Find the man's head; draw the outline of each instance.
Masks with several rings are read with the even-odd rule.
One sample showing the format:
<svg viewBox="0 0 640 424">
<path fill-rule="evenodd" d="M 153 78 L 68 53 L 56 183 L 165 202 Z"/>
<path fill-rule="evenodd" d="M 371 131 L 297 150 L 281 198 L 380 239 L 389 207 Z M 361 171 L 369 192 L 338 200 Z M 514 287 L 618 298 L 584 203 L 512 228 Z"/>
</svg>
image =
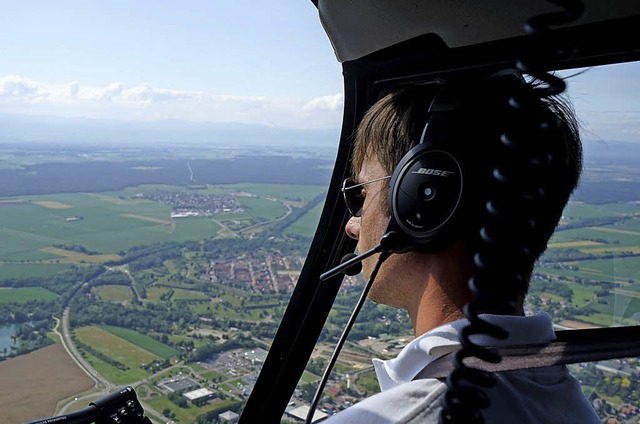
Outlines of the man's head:
<svg viewBox="0 0 640 424">
<path fill-rule="evenodd" d="M 510 161 L 498 140 L 508 124 L 513 124 L 513 112 L 507 104 L 514 87 L 522 89 L 522 83 L 513 76 L 493 81 L 469 84 L 454 88 L 462 95 L 460 110 L 456 112 L 450 130 L 456 143 L 456 154 L 465 175 L 465 193 L 463 197 L 461 218 L 456 223 L 457 236 L 450 243 L 461 242 L 469 255 L 475 250 L 480 227 L 486 219 L 485 204 L 492 196 L 493 169 Z M 429 105 L 444 86 L 440 82 L 402 88 L 384 97 L 369 109 L 361 122 L 356 135 L 352 163 L 353 178 L 360 183 L 392 174 L 395 168 L 407 151 L 417 144 L 428 118 Z M 535 261 L 542 253 L 557 224 L 570 195 L 577 185 L 581 169 L 581 147 L 573 114 L 566 104 L 554 98 L 537 105 L 557 116 L 563 130 L 554 132 L 555 140 L 547 140 L 558 157 L 560 165 L 553 170 L 555 179 L 544 181 L 546 195 L 541 206 L 545 216 L 538 219 L 528 272 L 532 270 Z M 347 234 L 358 239 L 361 250 L 372 247 L 384 232 L 389 215 L 389 180 L 380 180 L 362 187 L 366 195 L 363 218 L 353 218 L 347 226 Z M 523 287 L 522 299 L 527 288 Z M 374 301 L 376 291 L 372 288 Z M 403 276 L 393 273 L 398 279 Z M 382 303 L 389 303 L 385 298 Z"/>
</svg>

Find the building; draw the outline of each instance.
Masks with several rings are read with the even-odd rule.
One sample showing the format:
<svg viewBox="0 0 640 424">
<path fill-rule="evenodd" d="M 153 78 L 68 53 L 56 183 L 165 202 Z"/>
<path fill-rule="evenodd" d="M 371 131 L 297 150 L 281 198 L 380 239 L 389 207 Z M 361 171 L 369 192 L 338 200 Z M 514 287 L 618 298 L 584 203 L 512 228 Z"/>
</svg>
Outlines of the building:
<svg viewBox="0 0 640 424">
<path fill-rule="evenodd" d="M 197 387 L 199 387 L 199 383 L 191 378 L 180 376 L 160 381 L 162 382 L 157 383 L 157 386 L 167 392 L 174 392 L 181 391 Z"/>
<path fill-rule="evenodd" d="M 250 361 L 252 365 L 261 364 L 265 362 L 268 352 L 261 348 L 256 348 L 249 351 L 245 351 L 243 355 L 246 360 Z"/>
<path fill-rule="evenodd" d="M 203 400 L 207 400 L 212 398 L 215 396 L 215 392 L 210 389 L 206 388 L 201 388 L 182 394 L 186 399 L 192 402 Z"/>
<path fill-rule="evenodd" d="M 235 424 L 238 422 L 239 418 L 239 414 L 236 413 L 232 411 L 228 410 L 218 415 L 218 420 L 222 423 Z"/>
</svg>

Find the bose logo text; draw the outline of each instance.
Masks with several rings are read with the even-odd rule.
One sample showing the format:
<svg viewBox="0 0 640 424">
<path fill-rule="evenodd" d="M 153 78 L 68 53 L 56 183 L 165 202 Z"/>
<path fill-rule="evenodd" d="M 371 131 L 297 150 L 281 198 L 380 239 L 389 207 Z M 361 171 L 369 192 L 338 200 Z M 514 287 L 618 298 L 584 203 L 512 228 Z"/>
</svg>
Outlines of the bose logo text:
<svg viewBox="0 0 640 424">
<path fill-rule="evenodd" d="M 420 169 L 416 171 L 412 171 L 413 174 L 430 175 L 438 176 L 447 177 L 454 174 L 454 172 L 452 171 L 441 170 L 437 169 L 425 168 L 420 168 Z"/>
</svg>

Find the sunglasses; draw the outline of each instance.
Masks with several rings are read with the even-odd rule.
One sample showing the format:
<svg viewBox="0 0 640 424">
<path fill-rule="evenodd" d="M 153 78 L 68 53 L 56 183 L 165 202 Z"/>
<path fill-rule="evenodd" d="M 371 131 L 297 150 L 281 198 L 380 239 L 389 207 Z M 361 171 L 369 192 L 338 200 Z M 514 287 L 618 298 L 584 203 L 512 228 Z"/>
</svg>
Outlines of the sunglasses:
<svg viewBox="0 0 640 424">
<path fill-rule="evenodd" d="M 363 186 L 375 182 L 391 178 L 391 175 L 375 179 L 361 183 L 357 183 L 353 178 L 346 178 L 343 182 L 341 191 L 342 191 L 345 203 L 351 215 L 355 217 L 361 217 L 363 205 L 366 196 L 361 188 Z"/>
</svg>

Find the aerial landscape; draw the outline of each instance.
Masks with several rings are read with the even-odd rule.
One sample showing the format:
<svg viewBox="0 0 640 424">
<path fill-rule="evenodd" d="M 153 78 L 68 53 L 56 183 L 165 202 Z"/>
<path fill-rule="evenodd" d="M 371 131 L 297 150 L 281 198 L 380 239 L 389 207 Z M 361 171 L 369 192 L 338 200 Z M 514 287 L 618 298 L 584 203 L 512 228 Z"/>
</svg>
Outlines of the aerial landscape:
<svg viewBox="0 0 640 424">
<path fill-rule="evenodd" d="M 12 181 L 0 189 L 0 359 L 0 377 L 20 389 L 0 392 L 0 402 L 16 404 L 7 421 L 21 422 L 76 410 L 119 387 L 130 385 L 135 389 L 148 415 L 156 422 L 214 423 L 240 412 L 258 374 L 305 259 L 321 211 L 330 174 L 331 156 L 303 149 L 287 154 L 265 150 L 248 154 L 246 150 L 171 148 L 135 152 L 122 148 L 70 146 L 50 153 L 13 146 L 0 149 L 3 181 Z M 527 304 L 528 312 L 548 311 L 561 329 L 639 324 L 640 318 L 640 175 L 637 159 L 624 153 L 637 149 L 632 144 L 588 144 L 585 174 L 546 253 L 535 270 Z M 330 414 L 378 390 L 370 358 L 391 356 L 411 338 L 411 326 L 406 314 L 367 301 L 331 377 L 319 414 Z M 639 407 L 640 375 L 635 359 L 571 366 L 602 417 L 618 414 L 621 408 Z M 296 422 L 310 398 L 362 284 L 360 276 L 346 278 L 326 327 L 283 421 Z M 608 154 L 593 154 L 603 148 Z"/>
<path fill-rule="evenodd" d="M 536 264 L 524 305 L 526 314 L 549 313 L 556 331 L 577 335 L 573 330 L 640 326 L 640 65 L 635 34 L 638 6 L 630 0 L 606 9 L 585 1 L 584 25 L 544 24 L 546 14 L 515 22 L 528 5 L 457 5 L 441 17 L 436 13 L 446 2 L 413 2 L 416 10 L 381 1 L 370 9 L 356 2 L 302 1 L 263 2 L 119 0 L 82 2 L 33 0 L 8 4 L 0 15 L 2 54 L 0 62 L 0 422 L 24 424 L 72 414 L 115 392 L 132 389 L 152 424 L 216 424 L 246 422 L 317 423 L 381 391 L 371 359 L 395 359 L 415 336 L 408 312 L 365 300 L 322 391 L 318 389 L 335 349 L 366 285 L 362 274 L 315 282 L 317 276 L 355 246 L 354 233 L 335 237 L 347 221 L 339 188 L 354 157 L 350 155 L 364 111 L 385 93 L 415 83 L 476 81 L 479 74 L 518 74 L 536 87 L 531 93 L 544 97 L 561 88 L 546 78 L 553 74 L 566 82 L 566 100 L 575 109 L 584 151 L 584 172 L 545 251 Z M 640 359 L 635 357 L 567 365 L 603 424 L 640 423 Z M 514 119 L 518 132 L 500 132 L 505 146 L 515 134 L 544 146 L 544 130 L 555 127 L 541 116 L 532 128 Z M 446 90 L 440 91 L 426 113 L 430 118 L 462 105 Z M 537 115 L 514 89 L 509 108 Z M 599 16 L 620 13 L 622 18 L 598 23 Z M 346 6 L 356 14 L 326 13 Z M 526 156 L 527 163 L 545 163 L 546 158 Z M 381 22 L 368 29 L 369 11 Z M 411 21 L 395 19 L 396 8 Z M 475 410 L 465 399 L 460 410 Z M 523 179 L 536 180 L 522 167 Z M 317 390 L 320 402 L 310 410 Z"/>
</svg>

